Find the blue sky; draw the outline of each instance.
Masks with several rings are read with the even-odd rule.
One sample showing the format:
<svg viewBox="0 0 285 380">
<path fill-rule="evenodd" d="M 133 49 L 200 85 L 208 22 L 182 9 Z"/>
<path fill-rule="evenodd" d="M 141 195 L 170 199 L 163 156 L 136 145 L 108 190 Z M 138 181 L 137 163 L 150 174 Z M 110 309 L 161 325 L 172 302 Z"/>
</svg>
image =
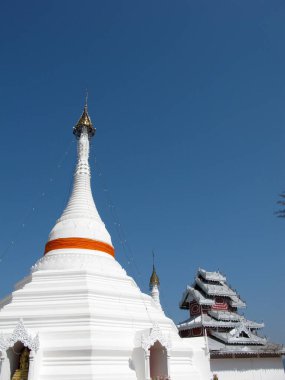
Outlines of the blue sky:
<svg viewBox="0 0 285 380">
<path fill-rule="evenodd" d="M 89 89 L 89 112 L 98 129 L 92 146 L 91 163 L 93 171 L 92 183 L 97 207 L 111 234 L 119 261 L 136 280 L 142 290 L 147 292 L 152 261 L 151 250 L 156 252 L 156 265 L 161 281 L 161 300 L 166 313 L 177 321 L 188 318 L 186 312 L 179 311 L 178 302 L 187 284 L 191 284 L 198 267 L 223 271 L 248 305 L 246 316 L 266 323 L 265 334 L 273 340 L 285 343 L 284 320 L 284 271 L 285 221 L 274 216 L 278 194 L 285 189 L 284 152 L 285 130 L 285 54 L 284 49 L 285 27 L 285 4 L 283 0 L 217 1 L 130 1 L 5 1 L 1 3 L 0 26 L 0 100 L 1 142 L 0 255 L 1 297 L 10 292 L 14 283 L 29 273 L 29 269 L 42 254 L 49 231 L 65 206 L 72 181 L 76 144 L 72 135 L 72 128 L 82 112 L 85 88 Z M 123 250 L 118 233 L 118 222 L 127 242 L 128 248 Z"/>
</svg>

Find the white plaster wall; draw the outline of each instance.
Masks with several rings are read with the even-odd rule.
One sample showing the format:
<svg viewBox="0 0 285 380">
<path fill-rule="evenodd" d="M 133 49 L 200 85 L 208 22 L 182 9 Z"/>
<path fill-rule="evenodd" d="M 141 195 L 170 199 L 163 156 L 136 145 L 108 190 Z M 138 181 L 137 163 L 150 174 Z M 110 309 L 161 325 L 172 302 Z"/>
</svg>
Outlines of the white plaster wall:
<svg viewBox="0 0 285 380">
<path fill-rule="evenodd" d="M 192 342 L 192 347 L 194 347 L 193 354 L 193 362 L 197 364 L 195 364 L 199 369 L 201 375 L 201 379 L 203 379 L 208 380 L 210 371 L 210 358 L 209 354 L 207 350 L 207 346 L 205 342 L 205 337 L 198 337 L 194 338 L 183 338 L 183 340 Z"/>
<path fill-rule="evenodd" d="M 219 380 L 285 380 L 285 376 L 281 358 L 236 358 L 234 359 L 211 359 L 210 364 L 212 374 L 216 373 Z"/>
<path fill-rule="evenodd" d="M 137 380 L 144 380 L 145 378 L 145 352 L 143 348 L 139 347 L 135 347 L 132 352 L 132 355 L 130 359 L 130 364 L 131 368 L 135 371 Z"/>
<path fill-rule="evenodd" d="M 145 359 L 141 336 L 142 332 L 148 331 L 157 323 L 164 337 L 171 342 L 170 373 L 173 380 L 208 380 L 210 376 L 209 365 L 203 348 L 204 342 L 179 338 L 176 326 L 155 303 L 151 297 L 141 292 L 132 278 L 127 275 L 116 260 L 109 255 L 81 255 L 77 250 L 76 254 L 64 254 L 52 255 L 52 261 L 48 257 L 35 268 L 33 273 L 17 285 L 17 290 L 0 305 L 0 335 L 8 336 L 22 317 L 25 327 L 33 337 L 39 332 L 40 348 L 34 358 L 34 380 L 145 380 Z"/>
</svg>

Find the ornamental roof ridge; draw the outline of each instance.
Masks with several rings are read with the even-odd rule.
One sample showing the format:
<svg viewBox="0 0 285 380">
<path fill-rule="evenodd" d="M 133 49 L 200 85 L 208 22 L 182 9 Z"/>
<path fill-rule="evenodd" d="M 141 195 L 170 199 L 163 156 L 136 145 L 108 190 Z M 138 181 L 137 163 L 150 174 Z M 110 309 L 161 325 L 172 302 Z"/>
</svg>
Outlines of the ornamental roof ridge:
<svg viewBox="0 0 285 380">
<path fill-rule="evenodd" d="M 198 269 L 198 274 L 199 274 L 207 280 L 218 281 L 226 281 L 226 277 L 223 275 L 218 271 L 212 271 L 214 272 L 207 271 L 201 268 Z"/>
</svg>

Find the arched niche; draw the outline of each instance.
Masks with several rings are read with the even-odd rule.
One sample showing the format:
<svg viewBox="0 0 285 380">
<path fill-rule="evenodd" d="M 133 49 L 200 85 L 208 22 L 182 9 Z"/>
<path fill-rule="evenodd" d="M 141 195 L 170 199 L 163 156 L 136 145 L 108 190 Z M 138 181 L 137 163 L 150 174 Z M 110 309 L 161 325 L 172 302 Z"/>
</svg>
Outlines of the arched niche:
<svg viewBox="0 0 285 380">
<path fill-rule="evenodd" d="M 162 379 L 167 379 L 169 374 L 168 371 L 168 362 L 167 349 L 158 341 L 156 341 L 149 349 L 149 362 L 150 374 L 150 378 L 154 380 L 164 378 Z"/>
<path fill-rule="evenodd" d="M 21 350 L 21 349 L 26 348 L 28 351 L 28 356 L 26 358 L 29 368 L 28 372 L 29 376 L 28 380 L 33 380 L 34 364 L 34 359 L 37 352 L 39 348 L 39 338 L 37 334 L 34 338 L 31 336 L 26 329 L 22 320 L 20 320 L 15 327 L 12 333 L 8 335 L 4 335 L 0 333 L 0 353 L 1 357 L 0 372 L 0 380 L 10 380 L 13 375 L 19 364 L 20 357 L 17 357 Z"/>
<path fill-rule="evenodd" d="M 170 372 L 171 352 L 170 354 L 171 347 L 171 343 L 170 336 L 166 337 L 162 332 L 158 324 L 154 324 L 152 328 L 148 332 L 143 334 L 142 339 L 142 347 L 145 352 L 145 380 L 155 380 L 159 376 L 164 376 L 165 380 L 170 379 Z"/>
<path fill-rule="evenodd" d="M 17 370 L 21 371 L 22 377 L 21 375 L 21 379 L 25 380 L 28 379 L 29 368 L 29 364 L 30 350 L 27 346 L 26 348 L 23 343 L 19 341 L 18 340 L 15 344 L 6 351 L 8 363 L 9 363 L 7 377 L 8 378 L 13 380 L 13 379 L 17 378 Z M 25 370 L 23 369 L 24 365 L 23 366 L 25 360 Z"/>
</svg>

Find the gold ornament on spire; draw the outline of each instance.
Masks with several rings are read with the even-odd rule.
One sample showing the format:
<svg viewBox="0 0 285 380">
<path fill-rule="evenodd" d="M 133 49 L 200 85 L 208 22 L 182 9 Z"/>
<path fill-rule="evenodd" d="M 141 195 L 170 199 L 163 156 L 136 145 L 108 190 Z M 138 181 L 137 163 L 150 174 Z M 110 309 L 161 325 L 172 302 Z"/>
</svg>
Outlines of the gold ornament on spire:
<svg viewBox="0 0 285 380">
<path fill-rule="evenodd" d="M 152 275 L 151 275 L 149 284 L 150 288 L 154 288 L 152 287 L 157 286 L 159 287 L 160 283 L 159 278 L 156 272 L 155 267 L 153 264 L 153 270 Z"/>
<path fill-rule="evenodd" d="M 152 276 L 151 274 L 149 285 L 150 289 L 151 289 L 155 286 L 159 287 L 160 285 L 160 283 L 159 278 L 156 272 L 154 262 L 154 252 L 152 252 L 153 258 L 153 267 Z"/>
<path fill-rule="evenodd" d="M 83 112 L 75 127 L 73 129 L 73 133 L 79 138 L 83 130 L 83 129 L 87 129 L 88 134 L 89 138 L 90 138 L 94 136 L 96 131 L 96 128 L 94 128 L 90 117 L 88 113 L 88 103 L 87 105 L 88 97 L 88 93 L 87 91 L 86 96 L 85 103 Z"/>
</svg>

